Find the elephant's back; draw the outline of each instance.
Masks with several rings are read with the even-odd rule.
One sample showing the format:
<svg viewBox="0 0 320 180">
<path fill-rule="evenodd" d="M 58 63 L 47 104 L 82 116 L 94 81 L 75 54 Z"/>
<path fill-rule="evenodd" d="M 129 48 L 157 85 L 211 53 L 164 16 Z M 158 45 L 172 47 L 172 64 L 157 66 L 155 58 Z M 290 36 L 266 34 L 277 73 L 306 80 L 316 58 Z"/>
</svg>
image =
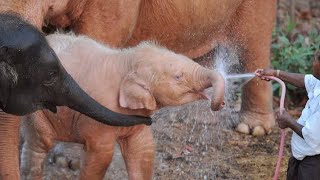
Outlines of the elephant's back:
<svg viewBox="0 0 320 180">
<path fill-rule="evenodd" d="M 140 12 L 137 24 L 132 36 L 128 43 L 130 45 L 134 45 L 141 41 L 151 39 L 157 40 L 162 44 L 175 51 L 180 53 L 184 53 L 188 51 L 199 47 L 210 38 L 218 39 L 221 34 L 223 34 L 225 27 L 230 23 L 233 16 L 243 1 L 244 0 L 177 0 L 173 1 L 153 0 L 143 0 L 140 8 Z"/>
</svg>

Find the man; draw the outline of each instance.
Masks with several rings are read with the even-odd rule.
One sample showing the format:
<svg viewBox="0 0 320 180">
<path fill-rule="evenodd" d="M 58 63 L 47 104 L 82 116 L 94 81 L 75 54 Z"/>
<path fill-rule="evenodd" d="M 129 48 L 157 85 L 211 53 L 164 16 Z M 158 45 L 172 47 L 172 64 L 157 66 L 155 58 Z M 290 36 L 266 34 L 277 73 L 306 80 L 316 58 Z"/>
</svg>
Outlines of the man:
<svg viewBox="0 0 320 180">
<path fill-rule="evenodd" d="M 262 79 L 268 81 L 269 79 L 263 76 L 274 76 L 297 87 L 305 88 L 309 99 L 300 117 L 297 122 L 288 112 L 284 111 L 282 115 L 277 114 L 277 120 L 279 127 L 283 129 L 290 128 L 294 131 L 292 137 L 291 141 L 292 155 L 288 162 L 287 177 L 288 180 L 305 180 L 320 179 L 320 51 L 317 51 L 314 56 L 313 67 L 313 73 L 308 75 L 293 73 L 271 69 L 257 70 L 256 74 Z"/>
</svg>

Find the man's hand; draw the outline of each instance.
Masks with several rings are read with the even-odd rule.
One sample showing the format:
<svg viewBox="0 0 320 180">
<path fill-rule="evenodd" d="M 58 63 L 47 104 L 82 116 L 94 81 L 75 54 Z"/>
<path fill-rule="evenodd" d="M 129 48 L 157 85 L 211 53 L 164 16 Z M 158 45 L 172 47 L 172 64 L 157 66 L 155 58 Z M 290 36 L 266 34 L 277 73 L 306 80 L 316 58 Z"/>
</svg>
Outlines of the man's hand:
<svg viewBox="0 0 320 180">
<path fill-rule="evenodd" d="M 259 77 L 263 80 L 269 81 L 271 80 L 265 77 L 266 76 L 276 76 L 276 72 L 277 74 L 276 70 L 272 69 L 271 69 L 267 68 L 269 69 L 258 69 L 255 71 L 255 75 Z"/>
<path fill-rule="evenodd" d="M 295 121 L 292 117 L 287 111 L 283 110 L 282 115 L 280 115 L 279 111 L 277 114 L 276 121 L 278 122 L 278 126 L 282 129 L 289 128 L 287 127 L 291 128 L 292 128 L 292 127 L 295 122 Z"/>
<path fill-rule="evenodd" d="M 304 138 L 302 132 L 302 128 L 304 127 L 300 124 L 294 119 L 292 117 L 289 113 L 284 110 L 281 116 L 278 111 L 276 121 L 278 122 L 278 126 L 282 129 L 288 128 L 288 127 L 290 128 L 302 138 Z"/>
</svg>

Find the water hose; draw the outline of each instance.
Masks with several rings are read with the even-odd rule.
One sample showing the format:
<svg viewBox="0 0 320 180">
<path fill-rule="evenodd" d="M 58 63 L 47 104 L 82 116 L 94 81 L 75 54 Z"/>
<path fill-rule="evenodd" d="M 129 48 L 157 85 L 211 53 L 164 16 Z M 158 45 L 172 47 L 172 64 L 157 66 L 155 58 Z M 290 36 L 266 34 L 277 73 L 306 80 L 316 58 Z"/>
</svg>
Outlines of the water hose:
<svg viewBox="0 0 320 180">
<path fill-rule="evenodd" d="M 278 178 L 281 162 L 283 155 L 284 144 L 285 138 L 285 131 L 284 129 L 280 129 L 280 142 L 279 147 L 278 160 L 276 165 L 275 172 L 273 178 L 273 180 L 277 180 Z M 280 116 L 283 112 L 284 108 L 284 102 L 286 90 L 286 87 L 283 81 L 278 78 L 277 78 L 273 76 L 263 76 L 271 80 L 275 80 L 277 82 L 281 85 L 281 90 L 280 107 Z"/>
</svg>

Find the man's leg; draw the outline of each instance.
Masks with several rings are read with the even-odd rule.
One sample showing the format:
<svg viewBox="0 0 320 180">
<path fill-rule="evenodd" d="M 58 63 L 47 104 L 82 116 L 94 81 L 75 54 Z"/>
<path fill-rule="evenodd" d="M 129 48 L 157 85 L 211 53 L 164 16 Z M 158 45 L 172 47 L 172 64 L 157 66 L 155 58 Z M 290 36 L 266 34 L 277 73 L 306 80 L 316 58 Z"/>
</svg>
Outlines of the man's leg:
<svg viewBox="0 0 320 180">
<path fill-rule="evenodd" d="M 317 156 L 308 156 L 303 159 L 300 163 L 298 167 L 298 180 L 318 180 L 320 177 L 320 155 L 315 155 Z"/>
<path fill-rule="evenodd" d="M 292 156 L 291 156 L 288 162 L 287 175 L 287 180 L 298 180 L 298 169 L 300 161 L 296 159 Z"/>
</svg>

